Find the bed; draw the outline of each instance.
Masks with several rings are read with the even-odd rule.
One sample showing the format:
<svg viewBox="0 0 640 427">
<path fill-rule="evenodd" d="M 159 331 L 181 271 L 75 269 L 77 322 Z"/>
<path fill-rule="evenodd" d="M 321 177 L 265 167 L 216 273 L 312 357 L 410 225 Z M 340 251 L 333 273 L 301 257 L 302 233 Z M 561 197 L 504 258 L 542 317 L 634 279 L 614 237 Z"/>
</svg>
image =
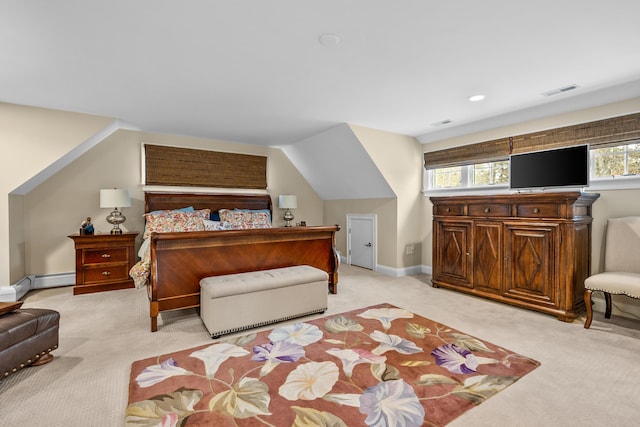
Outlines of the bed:
<svg viewBox="0 0 640 427">
<path fill-rule="evenodd" d="M 157 318 L 160 312 L 200 306 L 200 280 L 206 277 L 300 265 L 309 265 L 326 271 L 329 276 L 329 293 L 337 293 L 339 261 L 335 249 L 335 233 L 341 228 L 337 225 L 325 226 L 284 227 L 206 231 L 170 232 L 151 232 L 148 239 L 149 261 L 149 275 L 146 284 L 150 305 L 151 332 L 157 331 Z M 255 211 L 267 211 L 272 215 L 272 204 L 270 195 L 163 193 L 147 192 L 145 196 L 145 213 L 166 210 L 175 210 L 190 206 L 197 210 L 209 209 L 213 214 L 225 209 L 239 209 Z"/>
</svg>

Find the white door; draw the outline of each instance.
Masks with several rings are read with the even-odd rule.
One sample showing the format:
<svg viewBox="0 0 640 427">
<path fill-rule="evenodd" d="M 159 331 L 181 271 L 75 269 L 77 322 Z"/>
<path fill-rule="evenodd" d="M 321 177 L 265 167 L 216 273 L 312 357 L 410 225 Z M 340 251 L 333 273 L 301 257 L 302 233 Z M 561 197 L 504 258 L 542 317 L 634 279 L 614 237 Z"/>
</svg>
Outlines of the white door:
<svg viewBox="0 0 640 427">
<path fill-rule="evenodd" d="M 347 239 L 347 263 L 353 265 L 369 269 L 375 271 L 377 262 L 376 227 L 376 215 L 372 214 L 361 214 L 363 215 L 347 214 L 347 226 L 348 230 Z"/>
</svg>

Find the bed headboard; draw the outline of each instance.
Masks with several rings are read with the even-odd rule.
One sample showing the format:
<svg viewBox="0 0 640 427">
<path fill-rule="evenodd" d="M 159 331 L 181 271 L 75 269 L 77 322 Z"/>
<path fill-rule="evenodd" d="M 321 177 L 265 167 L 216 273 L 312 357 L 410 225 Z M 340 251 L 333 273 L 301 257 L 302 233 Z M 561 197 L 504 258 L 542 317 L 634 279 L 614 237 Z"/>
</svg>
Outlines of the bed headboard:
<svg viewBox="0 0 640 427">
<path fill-rule="evenodd" d="M 212 213 L 222 209 L 249 209 L 256 210 L 269 209 L 273 218 L 272 203 L 270 195 L 236 194 L 170 193 L 147 192 L 145 195 L 145 213 L 158 210 L 177 209 L 192 206 L 196 209 L 210 209 Z"/>
</svg>

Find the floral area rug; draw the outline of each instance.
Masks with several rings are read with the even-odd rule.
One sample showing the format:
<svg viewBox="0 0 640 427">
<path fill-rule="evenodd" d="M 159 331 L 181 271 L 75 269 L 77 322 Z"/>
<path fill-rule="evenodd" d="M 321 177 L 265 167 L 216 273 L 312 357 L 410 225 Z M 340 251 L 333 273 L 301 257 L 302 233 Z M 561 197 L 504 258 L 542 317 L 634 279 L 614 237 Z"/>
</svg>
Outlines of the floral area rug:
<svg viewBox="0 0 640 427">
<path fill-rule="evenodd" d="M 276 327 L 271 330 L 220 340 L 207 345 L 137 361 L 132 364 L 128 406 L 125 414 L 127 426 L 399 426 L 442 426 L 515 382 L 538 366 L 539 362 L 389 304 L 382 304 L 332 316 Z"/>
</svg>

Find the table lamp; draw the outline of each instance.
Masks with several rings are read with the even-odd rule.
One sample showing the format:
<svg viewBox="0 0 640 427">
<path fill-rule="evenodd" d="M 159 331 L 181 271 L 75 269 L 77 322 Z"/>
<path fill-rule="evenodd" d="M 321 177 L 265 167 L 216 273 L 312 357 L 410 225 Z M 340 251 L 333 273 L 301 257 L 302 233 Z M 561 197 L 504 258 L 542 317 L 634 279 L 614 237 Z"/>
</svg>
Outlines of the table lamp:
<svg viewBox="0 0 640 427">
<path fill-rule="evenodd" d="M 279 195 L 279 208 L 286 209 L 283 219 L 286 221 L 285 227 L 292 227 L 291 221 L 295 218 L 294 217 L 290 209 L 294 209 L 297 208 L 297 195 Z"/>
<path fill-rule="evenodd" d="M 130 207 L 131 205 L 131 199 L 128 189 L 100 189 L 100 208 L 111 208 L 114 210 L 105 218 L 108 223 L 113 225 L 113 228 L 109 234 L 122 234 L 122 230 L 119 225 L 125 222 L 126 218 L 117 208 Z"/>
</svg>

